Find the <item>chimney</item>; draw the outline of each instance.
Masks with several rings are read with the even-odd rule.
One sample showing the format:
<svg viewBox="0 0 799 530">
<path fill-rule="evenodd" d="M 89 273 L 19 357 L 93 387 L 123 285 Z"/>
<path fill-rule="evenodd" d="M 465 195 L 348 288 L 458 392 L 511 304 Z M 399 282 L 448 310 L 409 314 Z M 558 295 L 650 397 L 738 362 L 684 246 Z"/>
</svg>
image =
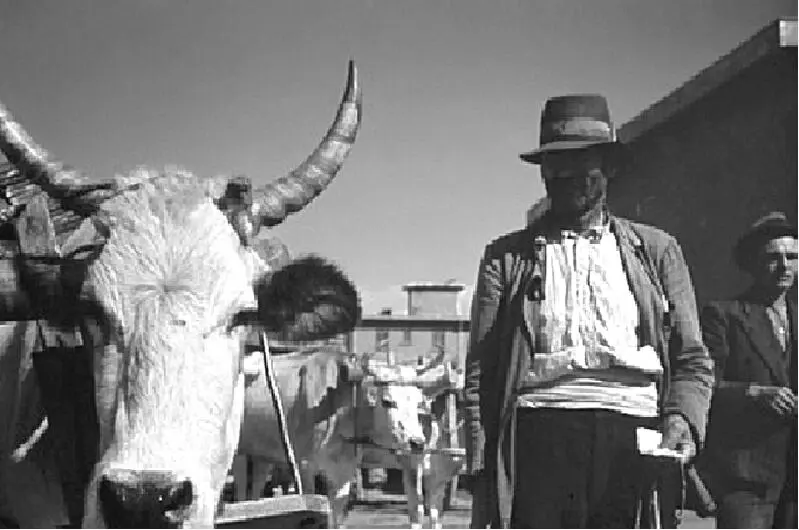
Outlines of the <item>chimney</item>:
<svg viewBox="0 0 799 530">
<path fill-rule="evenodd" d="M 407 293 L 407 315 L 458 316 L 458 294 L 465 289 L 465 285 L 457 283 L 452 279 L 442 283 L 428 282 L 415 282 L 404 285 L 402 289 Z"/>
</svg>

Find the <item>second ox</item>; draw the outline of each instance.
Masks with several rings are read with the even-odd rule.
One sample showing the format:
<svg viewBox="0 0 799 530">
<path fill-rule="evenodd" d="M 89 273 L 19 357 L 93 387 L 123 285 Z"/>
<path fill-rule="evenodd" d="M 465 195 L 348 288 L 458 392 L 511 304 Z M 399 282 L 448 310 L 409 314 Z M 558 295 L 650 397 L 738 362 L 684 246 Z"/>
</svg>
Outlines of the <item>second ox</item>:
<svg viewBox="0 0 799 530">
<path fill-rule="evenodd" d="M 331 503 L 334 525 L 342 525 L 351 497 L 351 489 L 361 463 L 357 446 L 376 448 L 388 456 L 388 461 L 404 470 L 411 522 L 420 522 L 417 512 L 423 501 L 416 496 L 416 471 L 423 468 L 425 485 L 431 488 L 439 509 L 447 477 L 451 479 L 460 466 L 445 466 L 452 460 L 436 451 L 431 455 L 430 450 L 444 444 L 438 418 L 431 416 L 431 404 L 454 385 L 448 365 L 437 363 L 419 367 L 400 365 L 386 366 L 365 357 L 354 359 L 345 354 L 329 351 L 314 351 L 273 357 L 274 369 L 287 419 L 289 435 L 295 449 L 304 485 L 309 486 L 322 479 Z M 239 451 L 241 456 L 250 458 L 253 466 L 251 499 L 259 497 L 270 469 L 286 461 L 277 426 L 277 419 L 262 367 L 260 351 L 251 356 L 252 378 L 247 385 L 244 414 Z M 237 479 L 240 500 L 245 496 L 244 472 Z M 435 504 L 432 514 L 437 521 Z"/>
</svg>

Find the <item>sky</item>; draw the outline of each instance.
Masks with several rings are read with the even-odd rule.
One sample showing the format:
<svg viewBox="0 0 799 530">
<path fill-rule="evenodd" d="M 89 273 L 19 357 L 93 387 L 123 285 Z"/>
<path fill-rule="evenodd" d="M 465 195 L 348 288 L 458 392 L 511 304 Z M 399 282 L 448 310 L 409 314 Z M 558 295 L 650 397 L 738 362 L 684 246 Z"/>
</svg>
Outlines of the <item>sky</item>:
<svg viewBox="0 0 799 530">
<path fill-rule="evenodd" d="M 784 0 L 314 0 L 70 0 L 0 0 L 0 99 L 37 141 L 59 159 L 100 180 L 142 166 L 180 165 L 200 176 L 246 173 L 257 185 L 281 176 L 303 160 L 327 130 L 340 100 L 349 58 L 356 60 L 363 89 L 364 118 L 358 139 L 340 175 L 317 200 L 273 230 L 295 256 L 316 253 L 336 262 L 358 286 L 367 315 L 388 306 L 402 313 L 406 300 L 400 286 L 411 281 L 455 281 L 468 285 L 462 300 L 465 309 L 484 246 L 493 238 L 523 226 L 526 209 L 545 193 L 537 167 L 520 162 L 517 154 L 537 147 L 541 107 L 549 96 L 593 91 L 607 96 L 615 124 L 621 125 L 780 16 L 797 16 L 797 3 Z"/>
</svg>

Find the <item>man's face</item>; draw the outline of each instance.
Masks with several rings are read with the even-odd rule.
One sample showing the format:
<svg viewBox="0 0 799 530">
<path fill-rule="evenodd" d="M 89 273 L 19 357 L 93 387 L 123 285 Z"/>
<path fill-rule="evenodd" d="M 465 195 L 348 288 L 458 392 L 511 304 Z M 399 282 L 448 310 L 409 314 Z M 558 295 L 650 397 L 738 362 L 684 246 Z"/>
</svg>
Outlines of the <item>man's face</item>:
<svg viewBox="0 0 799 530">
<path fill-rule="evenodd" d="M 579 216 L 586 213 L 605 201 L 607 186 L 607 175 L 603 172 L 602 155 L 595 150 L 588 149 L 545 154 L 541 163 L 541 172 L 551 204 L 552 210 L 558 214 Z"/>
<path fill-rule="evenodd" d="M 799 249 L 796 238 L 791 236 L 782 236 L 767 241 L 760 249 L 756 263 L 756 271 L 758 282 L 763 286 L 781 290 L 786 290 L 792 286 L 795 280 L 797 272 L 797 260 Z"/>
</svg>

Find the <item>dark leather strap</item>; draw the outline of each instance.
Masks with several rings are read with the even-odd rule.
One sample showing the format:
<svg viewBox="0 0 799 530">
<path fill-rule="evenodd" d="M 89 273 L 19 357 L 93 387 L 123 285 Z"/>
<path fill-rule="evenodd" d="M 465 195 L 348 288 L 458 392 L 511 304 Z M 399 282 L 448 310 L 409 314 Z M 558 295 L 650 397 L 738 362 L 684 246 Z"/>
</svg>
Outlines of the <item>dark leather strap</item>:
<svg viewBox="0 0 799 530">
<path fill-rule="evenodd" d="M 546 259 L 546 246 L 547 242 L 544 236 L 539 235 L 535 237 L 533 245 L 533 268 L 531 277 L 527 286 L 526 293 L 528 300 L 535 302 L 539 302 L 545 299 Z"/>
</svg>

